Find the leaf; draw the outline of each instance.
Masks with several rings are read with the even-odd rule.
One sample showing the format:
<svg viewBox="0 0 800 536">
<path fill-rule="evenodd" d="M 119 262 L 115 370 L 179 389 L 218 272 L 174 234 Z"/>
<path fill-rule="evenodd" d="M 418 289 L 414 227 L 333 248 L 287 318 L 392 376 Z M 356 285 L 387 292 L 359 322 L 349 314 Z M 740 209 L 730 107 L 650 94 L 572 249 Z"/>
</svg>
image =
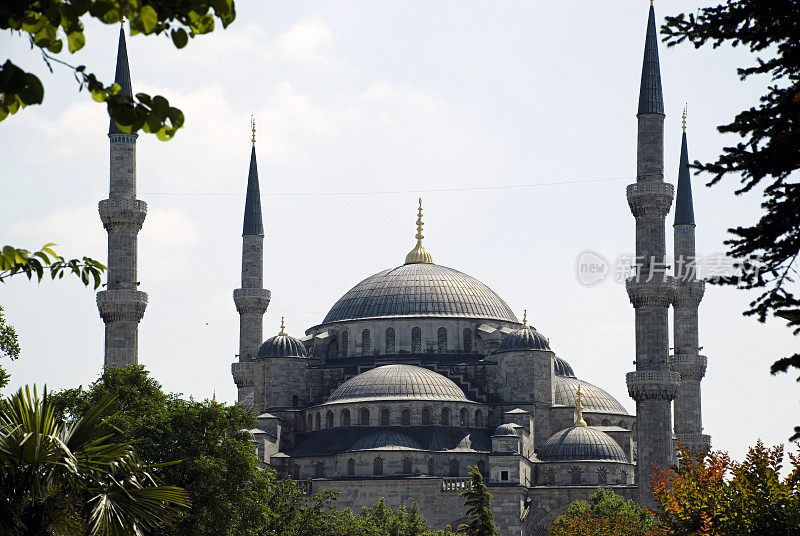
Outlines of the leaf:
<svg viewBox="0 0 800 536">
<path fill-rule="evenodd" d="M 72 32 L 67 34 L 68 44 L 68 48 L 70 53 L 74 53 L 84 47 L 86 42 L 84 32 Z M 81 72 L 86 68 L 83 66 L 79 66 L 77 70 Z"/>
<path fill-rule="evenodd" d="M 171 35 L 174 45 L 175 43 L 176 48 L 180 49 L 186 46 L 188 42 L 188 34 L 182 27 L 176 30 L 172 29 Z"/>
<path fill-rule="evenodd" d="M 141 8 L 140 14 L 140 20 L 144 29 L 144 33 L 149 34 L 153 32 L 156 28 L 158 24 L 158 16 L 154 8 L 150 5 L 146 5 Z"/>
</svg>

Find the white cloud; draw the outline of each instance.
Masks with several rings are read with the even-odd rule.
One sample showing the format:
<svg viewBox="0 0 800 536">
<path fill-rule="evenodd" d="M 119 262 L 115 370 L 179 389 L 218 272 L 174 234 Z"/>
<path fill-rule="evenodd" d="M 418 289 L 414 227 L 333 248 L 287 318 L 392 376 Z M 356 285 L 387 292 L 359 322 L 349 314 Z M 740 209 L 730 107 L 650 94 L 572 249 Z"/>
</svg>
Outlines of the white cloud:
<svg viewBox="0 0 800 536">
<path fill-rule="evenodd" d="M 318 18 L 313 18 L 294 25 L 287 31 L 277 37 L 271 47 L 273 53 L 280 58 L 300 62 L 319 61 L 327 58 L 330 53 L 333 39 L 330 27 Z"/>
</svg>

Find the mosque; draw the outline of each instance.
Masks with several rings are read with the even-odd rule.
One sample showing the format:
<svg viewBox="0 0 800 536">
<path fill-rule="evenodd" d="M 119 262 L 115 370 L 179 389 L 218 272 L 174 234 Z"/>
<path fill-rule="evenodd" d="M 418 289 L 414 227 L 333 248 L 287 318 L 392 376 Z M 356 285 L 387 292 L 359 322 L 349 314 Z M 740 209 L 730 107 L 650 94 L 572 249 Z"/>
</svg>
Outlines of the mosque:
<svg viewBox="0 0 800 536">
<path fill-rule="evenodd" d="M 243 231 L 242 285 L 232 293 L 240 319 L 239 353 L 231 368 L 240 403 L 256 411 L 259 425 L 250 432 L 258 458 L 281 474 L 303 482 L 309 492 L 339 491 L 338 506 L 358 509 L 383 497 L 393 506 L 415 502 L 435 528 L 462 523 L 465 511 L 460 493 L 469 486 L 468 467 L 477 466 L 494 497 L 495 522 L 502 535 L 546 535 L 551 520 L 565 511 L 568 504 L 604 487 L 652 508 L 653 500 L 648 485 L 654 467 L 664 468 L 676 462 L 676 442 L 698 450 L 711 442 L 702 432 L 700 386 L 706 367 L 706 357 L 699 354 L 697 311 L 705 286 L 693 273 L 667 274 L 664 225 L 674 197 L 673 185 L 664 181 L 663 158 L 664 114 L 654 8 L 650 5 L 638 106 L 637 180 L 625 191 L 635 222 L 637 268 L 625 285 L 635 313 L 635 370 L 625 375 L 630 396 L 637 402 L 634 416 L 607 392 L 578 376 L 580 370 L 552 350 L 549 339 L 528 322 L 526 314 L 520 321 L 504 300 L 483 283 L 456 269 L 437 264 L 424 246 L 422 200 L 418 207 L 416 243 L 400 265 L 380 271 L 353 286 L 330 309 L 322 321 L 295 338 L 284 330 L 264 340 L 262 319 L 271 298 L 263 283 L 263 226 L 254 139 L 246 191 Z M 135 135 L 123 134 L 111 120 L 111 195 L 100 203 L 100 215 L 109 237 L 108 287 L 96 297 L 106 327 L 105 366 L 137 363 L 137 331 L 148 300 L 136 283 L 136 236 L 146 216 L 146 204 L 135 197 Z M 674 258 L 693 258 L 695 227 L 684 124 L 674 220 Z M 132 95 L 125 40 L 121 31 L 116 76 L 125 94 Z M 674 307 L 673 354 L 670 349 L 668 308 Z"/>
</svg>

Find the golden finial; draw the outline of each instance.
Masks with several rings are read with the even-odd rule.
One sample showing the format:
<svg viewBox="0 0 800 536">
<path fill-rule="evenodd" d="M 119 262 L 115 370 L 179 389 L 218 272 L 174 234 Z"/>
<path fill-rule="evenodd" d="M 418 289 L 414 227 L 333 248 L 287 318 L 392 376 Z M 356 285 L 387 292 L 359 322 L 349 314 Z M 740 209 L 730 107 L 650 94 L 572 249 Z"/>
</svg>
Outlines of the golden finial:
<svg viewBox="0 0 800 536">
<path fill-rule="evenodd" d="M 687 111 L 688 105 L 685 105 L 682 116 L 682 126 L 683 132 L 686 132 L 686 127 Z"/>
<path fill-rule="evenodd" d="M 419 205 L 416 223 L 417 227 L 417 232 L 415 236 L 417 241 L 416 245 L 412 251 L 408 253 L 405 260 L 405 264 L 422 263 L 433 264 L 432 255 L 426 250 L 422 244 L 422 241 L 424 237 L 422 230 L 424 225 L 422 217 L 423 213 L 422 204 L 422 199 L 419 197 Z"/>
<path fill-rule="evenodd" d="M 574 424 L 575 427 L 585 427 L 588 425 L 583 418 L 583 413 L 582 396 L 581 385 L 579 382 L 577 393 L 576 418 Z"/>
<path fill-rule="evenodd" d="M 287 334 L 285 331 L 285 327 L 284 318 L 282 315 L 281 320 L 281 327 L 280 331 L 278 335 L 281 336 L 286 336 Z"/>
<path fill-rule="evenodd" d="M 253 115 L 251 115 L 251 128 L 252 134 L 251 141 L 254 147 L 256 139 L 255 135 L 256 133 L 256 129 Z"/>
<path fill-rule="evenodd" d="M 527 310 L 524 310 L 523 321 L 522 327 L 526 329 L 530 328 L 527 322 Z"/>
</svg>

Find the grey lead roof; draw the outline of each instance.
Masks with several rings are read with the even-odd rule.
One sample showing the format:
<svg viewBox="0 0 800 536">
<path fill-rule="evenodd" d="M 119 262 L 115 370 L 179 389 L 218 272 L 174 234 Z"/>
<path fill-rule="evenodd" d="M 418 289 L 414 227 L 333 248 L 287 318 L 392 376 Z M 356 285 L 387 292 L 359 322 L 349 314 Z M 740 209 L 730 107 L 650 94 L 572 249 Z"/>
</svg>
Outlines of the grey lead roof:
<svg viewBox="0 0 800 536">
<path fill-rule="evenodd" d="M 262 344 L 257 353 L 257 359 L 268 358 L 297 357 L 307 357 L 307 352 L 304 345 L 297 339 L 288 335 L 277 335 L 270 338 Z"/>
<path fill-rule="evenodd" d="M 656 28 L 654 8 L 651 4 L 649 12 L 642 70 L 638 110 L 638 114 L 664 114 L 662 90 L 658 51 L 658 41 Z"/>
<path fill-rule="evenodd" d="M 498 353 L 517 351 L 544 350 L 550 350 L 549 343 L 546 337 L 532 327 L 523 327 L 509 334 L 502 342 L 497 352 Z"/>
<path fill-rule="evenodd" d="M 120 32 L 117 56 L 116 68 L 114 82 L 120 85 L 121 90 L 120 95 L 132 101 L 132 90 L 130 73 L 127 52 L 124 27 L 120 27 Z M 114 119 L 110 119 L 109 134 L 117 134 L 122 133 Z"/>
<path fill-rule="evenodd" d="M 571 366 L 567 361 L 555 355 L 554 360 L 554 371 L 557 376 L 575 377 L 574 371 Z"/>
<path fill-rule="evenodd" d="M 349 402 L 380 399 L 443 400 L 466 401 L 467 399 L 463 392 L 454 382 L 442 375 L 427 369 L 411 365 L 394 364 L 378 367 L 362 373 L 343 383 L 332 393 L 327 402 Z"/>
<path fill-rule="evenodd" d="M 554 404 L 559 405 L 575 407 L 576 403 L 578 385 L 580 384 L 583 396 L 583 405 L 586 412 L 608 413 L 622 415 L 629 415 L 625 409 L 617 400 L 604 390 L 585 381 L 573 377 L 561 376 L 557 375 L 553 378 L 554 382 Z"/>
<path fill-rule="evenodd" d="M 361 438 L 354 442 L 347 451 L 374 450 L 423 450 L 422 445 L 416 440 L 403 433 L 390 430 L 385 430 L 368 435 Z"/>
<path fill-rule="evenodd" d="M 340 321 L 369 318 L 405 316 L 427 316 L 473 318 L 497 320 L 518 323 L 514 313 L 502 299 L 484 284 L 476 279 L 456 270 L 438 265 L 421 263 L 404 265 L 396 268 L 385 270 L 367 278 L 356 285 L 337 301 L 325 317 L 323 324 Z"/>
<path fill-rule="evenodd" d="M 261 210 L 260 193 L 256 158 L 255 145 L 253 145 L 251 152 L 244 216 L 243 231 L 243 235 L 264 235 Z"/>
<path fill-rule="evenodd" d="M 674 225 L 695 225 L 693 209 L 693 204 L 688 157 L 688 153 L 686 131 L 683 132 L 680 157 L 677 190 L 675 216 Z"/>
<path fill-rule="evenodd" d="M 558 432 L 552 436 L 536 451 L 540 460 L 549 462 L 564 461 L 610 461 L 628 463 L 627 457 L 619 444 L 604 432 L 588 427 L 573 427 Z"/>
</svg>

